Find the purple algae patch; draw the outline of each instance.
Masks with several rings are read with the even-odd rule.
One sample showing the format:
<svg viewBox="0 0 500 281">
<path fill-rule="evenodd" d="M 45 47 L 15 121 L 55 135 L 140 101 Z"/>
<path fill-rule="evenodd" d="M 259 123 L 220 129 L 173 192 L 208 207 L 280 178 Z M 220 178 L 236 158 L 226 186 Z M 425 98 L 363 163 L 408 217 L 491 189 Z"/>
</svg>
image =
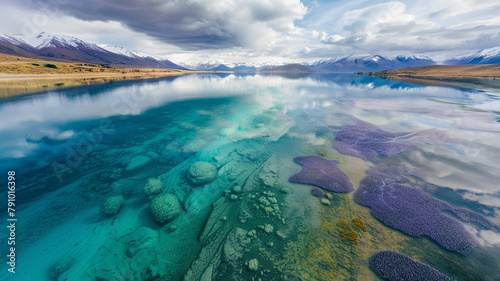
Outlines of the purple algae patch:
<svg viewBox="0 0 500 281">
<path fill-rule="evenodd" d="M 465 255 L 470 254 L 478 245 L 472 234 L 464 228 L 461 222 L 444 214 L 443 211 L 449 211 L 464 221 L 474 222 L 488 228 L 494 225 L 481 215 L 464 208 L 456 208 L 444 201 L 437 199 L 420 189 L 404 184 L 409 184 L 402 168 L 391 166 L 378 166 L 370 169 L 362 180 L 359 187 L 354 194 L 354 200 L 360 204 L 370 207 L 372 215 L 386 225 L 412 236 L 426 236 L 433 240 L 444 248 Z"/>
<path fill-rule="evenodd" d="M 380 251 L 372 255 L 369 259 L 369 266 L 379 276 L 384 279 L 392 281 L 415 280 L 438 281 L 451 281 L 452 279 L 429 265 L 419 262 L 406 255 L 393 251 Z"/>
<path fill-rule="evenodd" d="M 303 166 L 302 170 L 289 178 L 290 182 L 314 185 L 330 191 L 348 193 L 354 191 L 353 186 L 348 177 L 344 172 L 337 167 L 338 161 L 330 160 L 314 155 L 312 156 L 302 156 L 294 158 L 295 161 Z"/>
<path fill-rule="evenodd" d="M 370 123 L 352 117 L 355 121 L 355 125 L 345 125 L 341 131 L 337 132 L 333 146 L 340 152 L 344 154 L 356 156 L 366 160 L 372 161 L 379 155 L 387 156 L 414 149 L 416 141 L 427 141 L 443 143 L 456 143 L 458 140 L 448 137 L 444 131 L 432 129 L 415 132 L 391 132 L 385 131 Z"/>
</svg>

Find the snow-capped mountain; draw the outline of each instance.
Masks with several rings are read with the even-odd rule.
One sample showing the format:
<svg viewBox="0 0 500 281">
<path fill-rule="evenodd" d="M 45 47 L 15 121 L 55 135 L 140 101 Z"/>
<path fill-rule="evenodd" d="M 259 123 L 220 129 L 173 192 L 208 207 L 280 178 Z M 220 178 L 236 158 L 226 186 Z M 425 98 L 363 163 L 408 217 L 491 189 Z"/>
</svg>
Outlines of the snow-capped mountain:
<svg viewBox="0 0 500 281">
<path fill-rule="evenodd" d="M 500 47 L 494 47 L 496 48 L 484 49 L 476 52 L 472 52 L 456 56 L 452 58 L 445 61 L 445 64 L 463 65 L 466 64 L 491 64 L 500 63 Z"/>
<path fill-rule="evenodd" d="M 0 35 L 0 53 L 15 55 L 40 59 L 46 59 L 64 61 L 71 61 L 127 67 L 144 67 L 159 68 L 192 69 L 210 71 L 216 70 L 223 71 L 258 71 L 270 66 L 278 66 L 286 64 L 282 62 L 250 63 L 225 63 L 221 61 L 205 61 L 197 64 L 180 66 L 166 59 L 132 51 L 122 47 L 103 44 L 98 44 L 86 42 L 73 36 L 59 35 L 42 32 L 42 33 L 31 36 L 21 34 L 7 35 Z M 433 65 L 437 64 L 436 61 L 427 56 L 420 55 L 404 56 L 360 55 L 347 56 L 321 60 L 302 64 L 318 72 L 356 72 L 389 70 L 410 67 Z M 500 63 L 500 46 L 457 56 L 440 62 L 446 64 L 487 64 Z"/>
<path fill-rule="evenodd" d="M 7 42 L 11 43 L 15 45 L 22 46 L 22 45 L 32 47 L 39 50 L 52 47 L 69 48 L 77 49 L 82 47 L 90 49 L 99 50 L 100 48 L 95 44 L 87 43 L 77 38 L 72 36 L 62 35 L 56 35 L 43 32 L 35 36 L 29 36 L 22 34 L 6 35 L 0 36 L 0 41 Z"/>
<path fill-rule="evenodd" d="M 21 34 L 5 35 L 0 35 L 0 52 L 13 55 L 17 55 L 40 59 L 45 59 L 49 58 L 52 60 L 71 61 L 102 64 L 115 66 L 130 67 L 172 68 L 179 69 L 186 69 L 166 59 L 156 58 L 152 56 L 131 51 L 127 49 L 120 47 L 102 44 L 89 43 L 72 36 L 51 34 L 43 32 L 39 34 L 31 36 Z"/>
<path fill-rule="evenodd" d="M 204 71 L 256 71 L 259 65 L 257 65 L 246 63 L 225 63 L 221 61 L 204 61 L 197 64 L 183 64 L 186 68 Z"/>
<path fill-rule="evenodd" d="M 433 65 L 437 63 L 427 56 L 394 56 L 368 55 L 363 56 L 347 56 L 343 57 L 317 61 L 316 62 L 304 64 L 316 71 L 323 72 L 347 72 L 370 71 L 376 71 L 418 66 Z"/>
<path fill-rule="evenodd" d="M 97 44 L 97 46 L 107 51 L 118 54 L 133 58 L 153 58 L 159 60 L 161 60 L 161 58 L 150 55 L 132 51 L 123 47 L 116 46 L 105 44 Z"/>
</svg>

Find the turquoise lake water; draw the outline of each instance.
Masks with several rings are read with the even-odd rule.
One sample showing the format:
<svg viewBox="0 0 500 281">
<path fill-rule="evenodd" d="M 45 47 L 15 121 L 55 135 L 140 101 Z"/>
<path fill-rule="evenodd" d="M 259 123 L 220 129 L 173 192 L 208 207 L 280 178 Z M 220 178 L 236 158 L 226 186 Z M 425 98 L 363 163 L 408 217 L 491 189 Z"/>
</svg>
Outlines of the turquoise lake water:
<svg viewBox="0 0 500 281">
<path fill-rule="evenodd" d="M 277 75 L 230 74 L 191 74 L 150 80 L 127 81 L 55 91 L 0 101 L 0 171 L 7 182 L 7 171 L 16 171 L 16 254 L 15 275 L 7 271 L 8 231 L 1 231 L 3 265 L 0 280 L 381 280 L 369 267 L 368 258 L 379 250 L 395 250 L 433 267 L 455 280 L 500 280 L 500 94 L 492 91 L 420 86 L 372 77 L 347 74 Z M 409 235 L 370 213 L 371 208 L 358 204 L 352 193 L 338 193 L 323 189 L 321 197 L 312 196 L 313 184 L 291 183 L 288 179 L 303 168 L 293 158 L 310 155 L 336 161 L 356 190 L 369 170 L 379 167 L 392 166 L 414 171 L 403 182 L 455 207 L 463 207 L 492 222 L 490 227 L 463 220 L 448 211 L 438 211 L 459 222 L 477 244 L 469 256 L 457 253 L 425 235 L 418 237 Z M 338 133 L 360 122 L 376 129 L 363 137 L 375 138 L 386 133 L 419 132 L 419 137 L 405 139 L 403 144 L 397 136 L 384 141 L 384 151 L 364 140 L 374 157 L 369 159 L 337 149 Z M 362 218 L 368 230 L 353 229 L 357 234 L 356 244 L 344 239 L 338 222 L 345 220 L 350 223 L 353 218 Z M 0 216 L 8 226 L 6 209 Z M 7 199 L 6 187 L 1 194 Z"/>
</svg>

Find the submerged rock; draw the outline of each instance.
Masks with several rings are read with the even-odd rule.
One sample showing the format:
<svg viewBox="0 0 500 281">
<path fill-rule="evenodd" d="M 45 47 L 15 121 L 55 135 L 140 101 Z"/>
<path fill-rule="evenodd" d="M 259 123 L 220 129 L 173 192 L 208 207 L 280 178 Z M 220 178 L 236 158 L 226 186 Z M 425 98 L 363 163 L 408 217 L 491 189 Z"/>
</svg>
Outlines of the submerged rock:
<svg viewBox="0 0 500 281">
<path fill-rule="evenodd" d="M 220 219 L 221 217 L 229 215 L 232 204 L 227 204 L 226 198 L 221 198 L 213 204 L 213 210 L 209 218 L 199 239 L 199 240 L 204 246 L 199 253 L 198 257 L 193 262 L 190 268 L 184 277 L 184 281 L 215 280 L 216 271 L 221 262 L 222 256 L 223 246 L 230 232 L 234 230 L 234 226 Z"/>
<path fill-rule="evenodd" d="M 273 232 L 274 228 L 271 224 L 265 224 L 264 227 L 264 231 L 268 234 Z"/>
<path fill-rule="evenodd" d="M 321 204 L 322 204 L 326 206 L 330 206 L 331 204 L 331 203 L 328 199 L 324 198 L 323 198 L 320 200 Z"/>
<path fill-rule="evenodd" d="M 286 241 L 288 237 L 287 236 L 286 234 L 280 231 L 276 231 L 276 234 L 280 240 L 285 241 Z"/>
<path fill-rule="evenodd" d="M 147 183 L 144 188 L 144 193 L 145 191 L 146 196 L 150 198 L 162 193 L 163 189 L 163 185 L 161 181 L 161 180 L 154 178 L 149 178 Z"/>
<path fill-rule="evenodd" d="M 232 187 L 232 191 L 237 194 L 240 193 L 241 193 L 242 189 L 240 185 L 236 184 Z"/>
<path fill-rule="evenodd" d="M 259 266 L 258 260 L 254 258 L 254 259 L 249 260 L 247 264 L 247 265 L 249 269 L 249 270 L 253 271 L 257 271 Z"/>
<path fill-rule="evenodd" d="M 281 193 L 286 194 L 290 193 L 290 192 L 289 188 L 283 187 L 278 191 Z"/>
<path fill-rule="evenodd" d="M 124 202 L 124 197 L 121 195 L 117 195 L 119 196 L 114 196 L 110 197 L 104 202 L 103 207 L 103 212 L 108 215 L 112 216 L 117 214 L 121 208 Z"/>
<path fill-rule="evenodd" d="M 206 162 L 201 161 L 197 161 L 190 166 L 188 170 L 188 178 L 192 184 L 197 185 L 203 185 L 211 182 L 215 180 L 217 173 L 217 169 L 213 164 Z"/>
<path fill-rule="evenodd" d="M 234 263 L 241 259 L 243 255 L 245 248 L 251 242 L 251 238 L 247 236 L 247 232 L 240 228 L 235 228 L 228 236 L 224 244 L 223 249 L 223 257 L 225 262 Z"/>
<path fill-rule="evenodd" d="M 252 230 L 248 232 L 247 235 L 247 236 L 252 237 L 254 237 L 256 235 L 256 231 L 254 230 Z"/>
<path fill-rule="evenodd" d="M 321 189 L 317 188 L 313 188 L 311 191 L 312 195 L 317 196 L 315 197 L 319 197 L 323 196 L 323 191 L 322 193 Z"/>
<path fill-rule="evenodd" d="M 267 187 L 273 187 L 277 185 L 278 181 L 278 166 L 277 159 L 274 157 L 270 157 L 262 166 L 257 176 L 261 184 Z"/>
<path fill-rule="evenodd" d="M 151 215 L 156 222 L 162 225 L 167 223 L 175 219 L 180 213 L 181 208 L 178 199 L 172 194 L 163 194 L 155 197 L 151 202 L 149 207 Z"/>
</svg>

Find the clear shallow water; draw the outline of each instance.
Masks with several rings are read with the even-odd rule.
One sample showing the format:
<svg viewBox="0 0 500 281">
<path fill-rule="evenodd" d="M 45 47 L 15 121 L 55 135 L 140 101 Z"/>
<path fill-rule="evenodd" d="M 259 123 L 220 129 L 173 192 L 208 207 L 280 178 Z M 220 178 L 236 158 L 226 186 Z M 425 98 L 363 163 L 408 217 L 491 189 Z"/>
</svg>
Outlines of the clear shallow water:
<svg viewBox="0 0 500 281">
<path fill-rule="evenodd" d="M 195 280 L 211 277 L 215 280 L 328 280 L 337 279 L 380 280 L 368 267 L 368 257 L 380 250 L 395 250 L 430 265 L 456 280 L 499 280 L 500 253 L 500 203 L 498 163 L 500 152 L 499 94 L 493 92 L 417 86 L 370 77 L 340 74 L 293 77 L 251 75 L 205 74 L 142 81 L 129 81 L 47 93 L 3 101 L 0 105 L 0 148 L 1 171 L 17 170 L 17 257 L 16 276 L 1 272 L 3 280 Z M 339 162 L 338 167 L 345 172 L 356 190 L 370 168 L 389 165 L 420 170 L 426 179 L 408 177 L 411 185 L 456 207 L 465 207 L 484 216 L 497 226 L 489 229 L 474 223 L 461 222 L 480 245 L 467 257 L 448 250 L 426 237 L 413 237 L 385 225 L 370 213 L 370 209 L 353 201 L 353 193 L 332 193 L 327 207 L 311 194 L 312 185 L 288 182 L 288 178 L 302 169 L 294 157 L 315 155 Z M 411 132 L 438 129 L 442 134 L 437 137 L 412 140 L 411 148 L 367 160 L 340 152 L 332 146 L 338 133 L 356 120 L 368 122 L 386 132 Z M 180 203 L 179 216 L 161 226 L 151 218 L 149 207 L 150 200 L 143 189 L 151 179 L 158 179 L 163 192 L 174 195 Z M 187 170 L 197 161 L 209 162 L 216 167 L 217 179 L 204 185 L 194 183 Z M 358 244 L 343 240 L 338 222 L 344 220 L 350 222 L 355 216 L 365 221 L 367 231 L 357 230 Z M 116 215 L 106 215 L 102 207 L 107 198 L 122 195 L 124 203 Z M 258 260 L 258 270 L 250 270 L 249 261 Z M 275 208 L 272 212 L 265 209 L 267 202 Z"/>
</svg>

